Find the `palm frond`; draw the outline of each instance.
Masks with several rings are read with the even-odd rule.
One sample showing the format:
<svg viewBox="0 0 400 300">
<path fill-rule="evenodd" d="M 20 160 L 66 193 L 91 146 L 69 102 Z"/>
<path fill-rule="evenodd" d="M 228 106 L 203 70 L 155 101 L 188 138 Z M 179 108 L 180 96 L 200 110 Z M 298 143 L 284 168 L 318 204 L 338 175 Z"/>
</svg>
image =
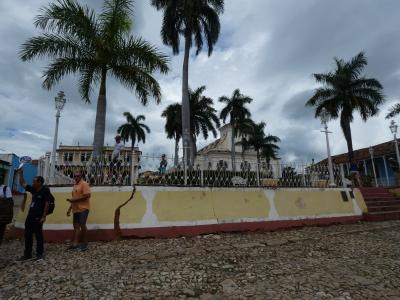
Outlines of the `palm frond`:
<svg viewBox="0 0 400 300">
<path fill-rule="evenodd" d="M 394 117 L 398 115 L 399 113 L 400 115 L 400 103 L 396 103 L 395 105 L 390 108 L 388 114 L 386 115 L 386 119 L 389 119 Z"/>
<path fill-rule="evenodd" d="M 51 4 L 47 7 L 43 7 L 40 14 L 34 19 L 34 25 L 38 28 L 47 31 L 54 32 L 60 35 L 68 34 L 85 41 L 92 42 L 96 38 L 99 27 L 94 11 L 86 6 L 83 6 L 74 0 L 61 0 Z"/>
</svg>

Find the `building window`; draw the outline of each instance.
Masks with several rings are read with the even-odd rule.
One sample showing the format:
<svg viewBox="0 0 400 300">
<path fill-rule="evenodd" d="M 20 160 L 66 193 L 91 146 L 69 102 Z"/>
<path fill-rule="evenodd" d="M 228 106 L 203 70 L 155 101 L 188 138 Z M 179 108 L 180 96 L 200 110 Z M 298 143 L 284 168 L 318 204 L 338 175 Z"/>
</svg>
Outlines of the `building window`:
<svg viewBox="0 0 400 300">
<path fill-rule="evenodd" d="M 218 163 L 217 168 L 217 170 L 221 170 L 223 171 L 227 170 L 228 166 L 228 163 L 226 161 L 222 160 L 221 159 Z"/>
<path fill-rule="evenodd" d="M 66 162 L 72 162 L 73 160 L 73 153 L 67 152 L 66 151 L 63 155 L 63 161 Z"/>
<path fill-rule="evenodd" d="M 91 154 L 90 152 L 85 152 L 81 153 L 81 158 L 80 156 L 81 162 L 86 162 L 90 160 Z"/>
</svg>

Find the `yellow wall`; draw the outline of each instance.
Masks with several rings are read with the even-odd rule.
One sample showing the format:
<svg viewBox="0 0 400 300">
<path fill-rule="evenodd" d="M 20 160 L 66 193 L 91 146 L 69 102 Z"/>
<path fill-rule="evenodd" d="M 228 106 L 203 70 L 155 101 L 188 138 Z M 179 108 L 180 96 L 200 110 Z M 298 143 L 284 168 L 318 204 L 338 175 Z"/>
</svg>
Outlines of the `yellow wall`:
<svg viewBox="0 0 400 300">
<path fill-rule="evenodd" d="M 293 217 L 298 216 L 308 216 L 332 214 L 348 214 L 353 212 L 352 201 L 344 202 L 341 198 L 340 194 L 336 191 L 315 191 L 297 192 L 283 191 L 275 195 L 275 204 L 278 214 L 281 216 Z"/>
<path fill-rule="evenodd" d="M 291 219 L 357 215 L 351 199 L 346 202 L 342 200 L 339 189 L 330 190 L 304 189 L 280 189 L 264 193 L 264 189 L 220 189 L 139 187 L 133 199 L 120 210 L 120 224 L 130 224 L 134 226 L 144 227 L 148 226 L 193 225 L 199 222 L 207 222 L 211 224 L 225 221 L 238 222 L 245 220 L 263 220 L 268 221 L 270 217 L 276 220 L 287 220 Z M 131 194 L 130 188 L 113 189 L 104 187 L 100 188 L 92 188 L 91 207 L 87 225 L 108 225 L 109 229 L 114 221 L 114 215 L 116 208 L 127 200 Z M 48 227 L 52 224 L 67 225 L 72 223 L 72 216 L 67 218 L 66 214 L 69 204 L 65 199 L 70 197 L 70 190 L 66 188 L 52 188 L 52 192 L 56 199 L 56 205 L 54 213 L 48 216 L 46 223 Z M 365 203 L 360 192 L 355 190 L 355 201 L 363 213 L 367 211 Z M 17 223 L 23 223 L 29 208 L 30 197 L 28 197 L 25 212 L 18 214 Z M 154 195 L 154 199 L 146 199 L 146 193 L 150 190 Z"/>
</svg>

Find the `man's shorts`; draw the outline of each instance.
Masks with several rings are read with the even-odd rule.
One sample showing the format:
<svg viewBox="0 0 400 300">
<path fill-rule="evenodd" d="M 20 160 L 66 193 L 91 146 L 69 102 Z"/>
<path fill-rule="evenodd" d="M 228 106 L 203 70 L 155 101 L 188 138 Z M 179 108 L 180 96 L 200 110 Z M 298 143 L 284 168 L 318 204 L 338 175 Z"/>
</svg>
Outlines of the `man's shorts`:
<svg viewBox="0 0 400 300">
<path fill-rule="evenodd" d="M 86 225 L 87 217 L 88 219 L 89 210 L 86 210 L 81 212 L 75 213 L 73 215 L 73 224 L 77 224 L 82 225 L 80 226 Z"/>
</svg>

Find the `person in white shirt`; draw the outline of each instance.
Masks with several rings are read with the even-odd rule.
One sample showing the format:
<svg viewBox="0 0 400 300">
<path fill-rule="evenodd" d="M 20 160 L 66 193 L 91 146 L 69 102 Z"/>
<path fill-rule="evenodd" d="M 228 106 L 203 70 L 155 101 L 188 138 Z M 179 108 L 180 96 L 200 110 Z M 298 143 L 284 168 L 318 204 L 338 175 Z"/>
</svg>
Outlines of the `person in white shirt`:
<svg viewBox="0 0 400 300">
<path fill-rule="evenodd" d="M 116 143 L 114 147 L 114 149 L 112 155 L 112 161 L 115 163 L 120 160 L 120 158 L 121 150 L 122 150 L 124 146 L 122 142 L 121 141 L 121 136 L 119 135 L 118 134 L 115 138 Z"/>
<path fill-rule="evenodd" d="M 124 146 L 121 140 L 121 136 L 119 135 L 118 134 L 115 138 L 116 143 L 112 154 L 111 171 L 112 176 L 111 181 L 112 185 L 113 184 L 117 183 L 120 179 L 121 165 L 121 152 Z"/>
<path fill-rule="evenodd" d="M 11 189 L 7 186 L 4 183 L 4 179 L 3 175 L 0 174 L 0 243 L 1 245 L 3 239 L 7 224 L 11 223 L 12 222 L 13 214 L 13 209 L 14 205 L 12 197 Z"/>
</svg>

